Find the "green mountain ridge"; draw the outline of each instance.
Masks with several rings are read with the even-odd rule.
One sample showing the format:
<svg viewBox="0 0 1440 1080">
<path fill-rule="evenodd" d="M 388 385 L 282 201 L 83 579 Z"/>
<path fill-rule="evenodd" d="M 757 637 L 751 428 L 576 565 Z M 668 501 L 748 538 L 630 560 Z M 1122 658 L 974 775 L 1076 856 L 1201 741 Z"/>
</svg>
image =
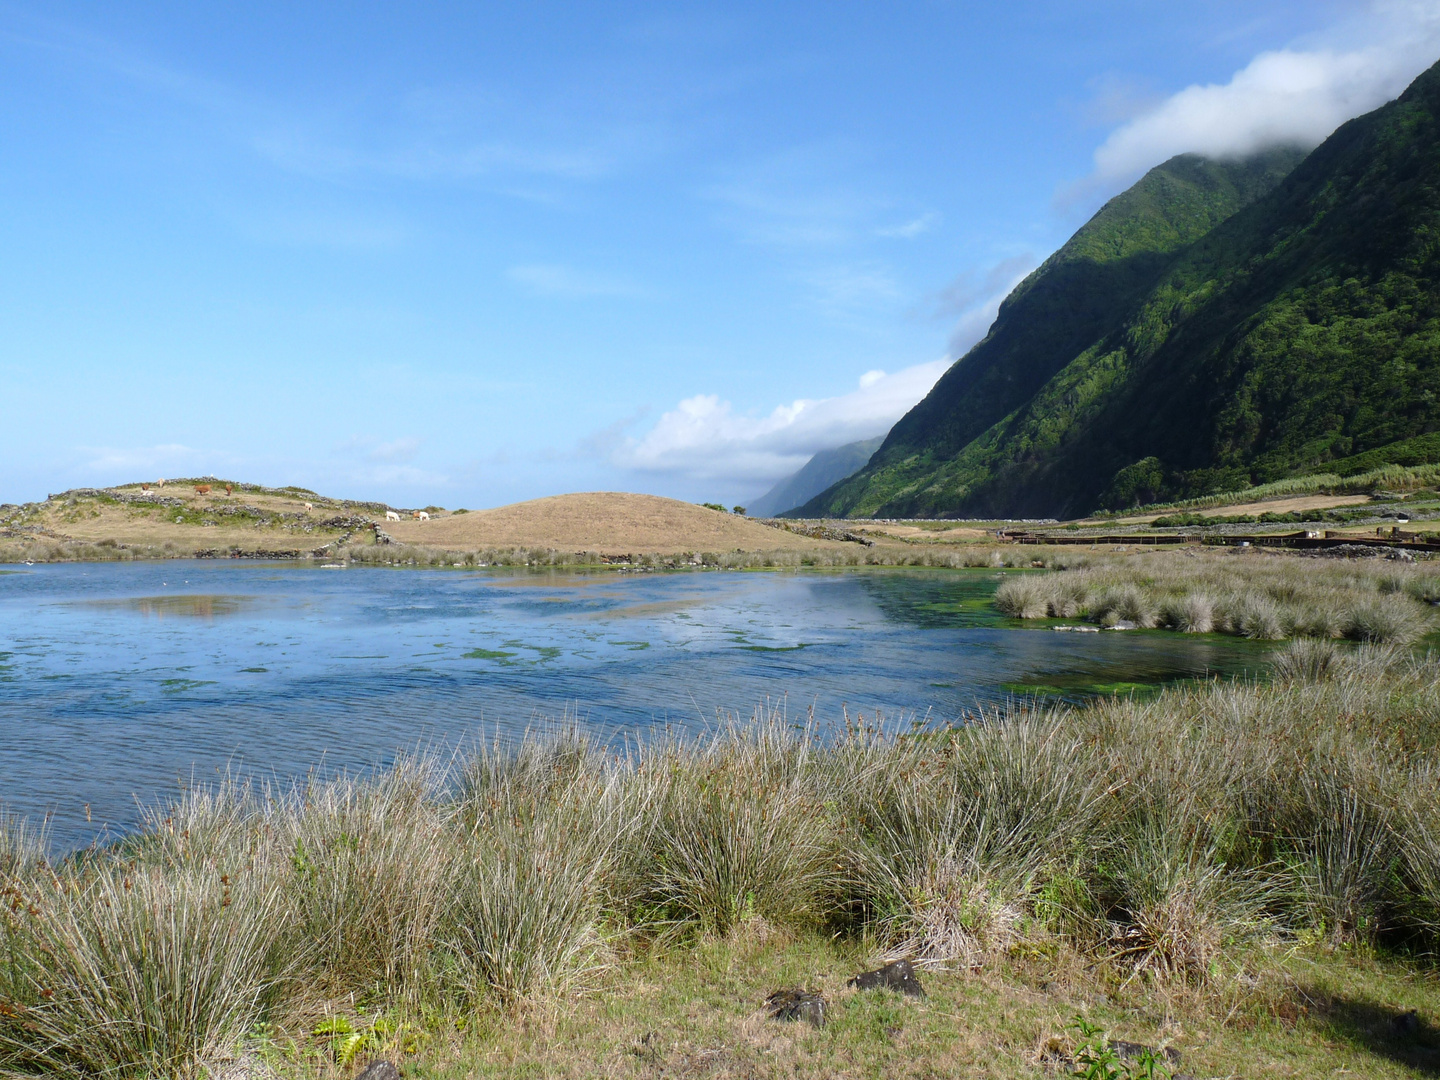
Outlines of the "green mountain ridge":
<svg viewBox="0 0 1440 1080">
<path fill-rule="evenodd" d="M 1411 464 L 1440 459 L 1440 387 L 1440 247 L 1440 68 L 1437 64 L 1394 102 L 1344 125 L 1311 154 L 1281 148 L 1244 161 L 1214 161 L 1186 154 L 1165 163 L 1111 201 L 1007 298 L 990 330 L 895 427 L 865 469 L 829 488 L 796 512 L 811 516 L 1073 516 L 1095 508 L 1190 497 L 1353 463 L 1385 464 L 1387 446 Z"/>
<path fill-rule="evenodd" d="M 799 470 L 778 482 L 763 495 L 751 501 L 748 508 L 751 516 L 764 517 L 781 515 L 801 505 L 835 483 L 855 473 L 865 465 L 884 440 L 883 435 L 843 445 L 834 449 L 819 451 Z"/>
</svg>

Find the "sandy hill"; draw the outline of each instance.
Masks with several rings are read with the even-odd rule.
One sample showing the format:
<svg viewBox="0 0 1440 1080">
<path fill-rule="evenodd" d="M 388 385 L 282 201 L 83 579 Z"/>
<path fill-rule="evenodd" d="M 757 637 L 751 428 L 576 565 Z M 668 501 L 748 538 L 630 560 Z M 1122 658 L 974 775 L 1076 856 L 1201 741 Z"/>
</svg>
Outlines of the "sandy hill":
<svg viewBox="0 0 1440 1080">
<path fill-rule="evenodd" d="M 839 543 L 798 536 L 744 518 L 672 499 L 633 493 L 601 492 L 559 495 L 481 511 L 438 516 L 429 521 L 386 522 L 384 529 L 398 541 L 455 549 L 522 546 L 612 554 L 747 551 L 783 549 L 816 549 L 842 547 Z"/>
</svg>

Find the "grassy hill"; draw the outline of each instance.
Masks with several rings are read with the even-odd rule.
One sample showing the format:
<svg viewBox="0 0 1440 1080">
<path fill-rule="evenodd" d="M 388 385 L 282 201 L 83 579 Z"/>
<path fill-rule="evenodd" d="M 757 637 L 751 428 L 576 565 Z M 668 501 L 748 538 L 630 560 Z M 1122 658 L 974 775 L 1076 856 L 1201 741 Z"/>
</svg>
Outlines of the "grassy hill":
<svg viewBox="0 0 1440 1080">
<path fill-rule="evenodd" d="M 1277 150 L 1245 162 L 1214 162 L 1187 155 L 1165 163 L 1109 204 L 1007 299 L 992 329 L 895 428 L 865 469 L 811 500 L 801 513 L 861 516 L 1069 516 L 1093 509 L 1199 496 L 1322 470 L 1364 471 L 1386 463 L 1421 464 L 1440 459 L 1440 341 L 1436 247 L 1440 231 L 1440 72 L 1432 68 L 1396 101 L 1345 125 L 1298 165 L 1295 151 Z"/>
<path fill-rule="evenodd" d="M 299 487 L 272 488 L 254 484 L 201 478 L 172 481 L 162 488 L 141 484 L 75 489 L 26 505 L 0 504 L 0 562 L 103 558 L 228 557 L 323 558 L 354 556 L 380 544 L 376 555 L 413 558 L 416 552 L 551 551 L 569 555 L 677 554 L 695 552 L 784 552 L 798 558 L 853 551 L 855 543 L 771 527 L 754 520 L 671 499 L 631 493 L 576 493 L 479 511 L 449 511 L 430 505 L 423 521 L 406 508 L 392 521 L 386 503 L 335 499 Z"/>
</svg>

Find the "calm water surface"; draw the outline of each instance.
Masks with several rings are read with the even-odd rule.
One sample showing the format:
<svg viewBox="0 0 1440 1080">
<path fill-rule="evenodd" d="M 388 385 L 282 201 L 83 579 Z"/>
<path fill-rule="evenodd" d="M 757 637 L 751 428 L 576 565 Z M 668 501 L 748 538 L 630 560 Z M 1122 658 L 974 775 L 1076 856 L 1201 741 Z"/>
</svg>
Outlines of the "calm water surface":
<svg viewBox="0 0 1440 1080">
<path fill-rule="evenodd" d="M 639 575 L 412 570 L 198 562 L 0 567 L 0 802 L 25 815 L 49 814 L 58 842 L 87 842 L 101 822 L 120 830 L 134 823 L 137 805 L 189 778 L 236 766 L 288 778 L 316 764 L 369 767 L 418 744 L 454 746 L 479 733 L 518 733 L 538 721 L 570 714 L 601 734 L 646 730 L 658 723 L 700 728 L 725 711 L 748 715 L 758 702 L 782 700 L 797 720 L 812 706 L 823 721 L 863 711 L 948 723 L 978 705 L 1036 685 L 1063 691 L 1243 671 L 1258 665 L 1261 653 L 1243 643 L 1159 633 L 1076 634 L 1017 628 L 994 615 L 988 601 L 1001 577 L 992 571 L 722 572 Z"/>
</svg>

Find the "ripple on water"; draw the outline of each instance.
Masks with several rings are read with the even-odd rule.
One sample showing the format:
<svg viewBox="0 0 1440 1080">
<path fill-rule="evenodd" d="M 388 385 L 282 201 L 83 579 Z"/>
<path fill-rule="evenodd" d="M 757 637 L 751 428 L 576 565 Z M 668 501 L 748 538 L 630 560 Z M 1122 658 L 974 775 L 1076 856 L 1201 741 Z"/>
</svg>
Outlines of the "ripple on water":
<svg viewBox="0 0 1440 1080">
<path fill-rule="evenodd" d="M 168 563 L 38 567 L 0 582 L 0 775 L 27 780 L 4 795 L 11 809 L 33 815 L 51 812 L 53 835 L 66 844 L 90 838 L 82 808 L 90 802 L 95 819 L 123 828 L 136 821 L 135 803 L 190 779 L 242 768 L 290 778 L 313 766 L 356 768 L 382 764 L 399 748 L 458 744 L 478 734 L 512 736 L 550 717 L 570 716 L 602 738 L 668 723 L 697 728 L 726 711 L 744 714 L 767 697 L 823 719 L 861 710 L 943 723 L 1015 692 L 1070 696 L 1258 668 L 1264 653 L 1240 643 L 1151 633 L 1078 635 L 1020 629 L 998 616 L 989 601 L 1001 578 L 992 571 L 892 571 L 624 576 L 496 571 L 466 573 L 354 568 L 343 576 L 297 565 Z"/>
</svg>

